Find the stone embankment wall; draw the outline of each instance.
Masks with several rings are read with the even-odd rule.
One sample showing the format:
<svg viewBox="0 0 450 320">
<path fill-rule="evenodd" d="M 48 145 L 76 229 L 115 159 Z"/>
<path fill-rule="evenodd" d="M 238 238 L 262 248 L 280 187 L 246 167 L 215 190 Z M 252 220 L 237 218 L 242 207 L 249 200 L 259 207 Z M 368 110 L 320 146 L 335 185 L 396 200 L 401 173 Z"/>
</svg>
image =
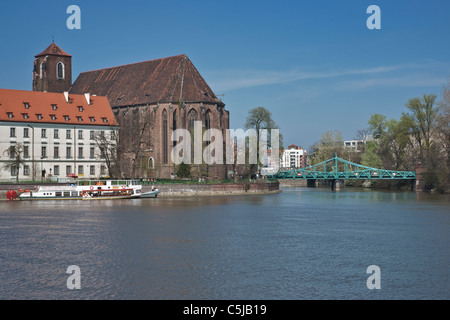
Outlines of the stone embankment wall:
<svg viewBox="0 0 450 320">
<path fill-rule="evenodd" d="M 158 184 L 154 186 L 161 192 L 157 197 L 184 196 L 200 196 L 223 195 L 234 195 L 257 194 L 271 194 L 280 192 L 278 182 L 268 182 L 266 183 L 247 183 L 225 184 Z M 145 186 L 143 188 L 143 192 L 150 191 L 152 186 Z"/>
</svg>

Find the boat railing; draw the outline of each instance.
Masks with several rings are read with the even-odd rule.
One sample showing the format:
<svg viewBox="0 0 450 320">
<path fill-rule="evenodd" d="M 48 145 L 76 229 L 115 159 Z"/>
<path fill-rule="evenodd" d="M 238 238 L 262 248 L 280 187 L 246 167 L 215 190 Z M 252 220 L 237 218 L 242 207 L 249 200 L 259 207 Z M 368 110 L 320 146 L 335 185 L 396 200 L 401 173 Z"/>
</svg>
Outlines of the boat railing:
<svg viewBox="0 0 450 320">
<path fill-rule="evenodd" d="M 140 181 L 138 180 L 83 180 L 81 181 L 77 181 L 77 185 L 80 186 L 103 186 L 101 185 L 110 186 L 131 186 L 140 185 Z"/>
</svg>

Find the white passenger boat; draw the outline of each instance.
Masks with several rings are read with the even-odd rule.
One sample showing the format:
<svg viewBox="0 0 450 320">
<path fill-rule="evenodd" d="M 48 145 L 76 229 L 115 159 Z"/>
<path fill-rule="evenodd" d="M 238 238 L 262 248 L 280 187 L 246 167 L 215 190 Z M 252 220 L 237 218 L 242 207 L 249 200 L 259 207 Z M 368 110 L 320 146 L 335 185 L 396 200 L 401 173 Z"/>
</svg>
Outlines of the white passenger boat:
<svg viewBox="0 0 450 320">
<path fill-rule="evenodd" d="M 39 186 L 33 189 L 25 190 L 19 189 L 19 200 L 91 200 L 114 199 L 121 199 L 140 198 L 142 191 L 142 187 L 139 181 L 129 180 L 85 180 L 64 186 Z"/>
</svg>

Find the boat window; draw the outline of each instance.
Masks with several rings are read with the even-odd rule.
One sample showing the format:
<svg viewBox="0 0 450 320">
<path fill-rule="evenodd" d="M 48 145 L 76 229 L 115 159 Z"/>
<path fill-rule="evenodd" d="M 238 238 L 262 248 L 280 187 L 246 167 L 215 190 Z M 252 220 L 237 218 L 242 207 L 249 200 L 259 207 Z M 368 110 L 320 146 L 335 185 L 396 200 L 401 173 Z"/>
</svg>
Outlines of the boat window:
<svg viewBox="0 0 450 320">
<path fill-rule="evenodd" d="M 64 197 L 70 197 L 70 192 L 64 192 Z"/>
<path fill-rule="evenodd" d="M 55 195 L 57 197 L 61 197 L 62 196 L 62 192 L 56 192 Z"/>
</svg>

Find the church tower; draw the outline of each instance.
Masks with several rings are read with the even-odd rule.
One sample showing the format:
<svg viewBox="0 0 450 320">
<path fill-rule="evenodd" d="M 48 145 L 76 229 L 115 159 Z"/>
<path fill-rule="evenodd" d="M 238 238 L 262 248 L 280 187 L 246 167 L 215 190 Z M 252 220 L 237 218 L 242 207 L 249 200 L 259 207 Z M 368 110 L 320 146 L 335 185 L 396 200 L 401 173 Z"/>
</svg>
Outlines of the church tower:
<svg viewBox="0 0 450 320">
<path fill-rule="evenodd" d="M 54 92 L 61 93 L 70 89 L 72 84 L 71 55 L 65 52 L 53 42 L 53 43 L 42 52 L 35 56 L 33 74 L 33 91 L 48 92 Z"/>
</svg>

